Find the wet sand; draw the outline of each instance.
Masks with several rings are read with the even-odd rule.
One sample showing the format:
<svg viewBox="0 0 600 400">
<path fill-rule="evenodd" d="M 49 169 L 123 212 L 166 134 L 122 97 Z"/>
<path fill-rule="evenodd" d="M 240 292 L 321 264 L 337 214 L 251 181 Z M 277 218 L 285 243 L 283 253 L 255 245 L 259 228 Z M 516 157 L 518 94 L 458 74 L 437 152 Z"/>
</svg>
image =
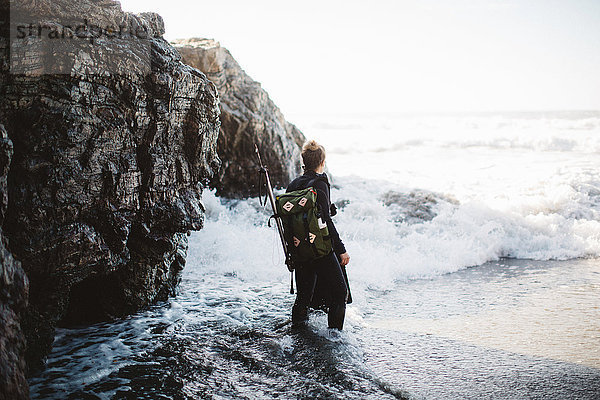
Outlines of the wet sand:
<svg viewBox="0 0 600 400">
<path fill-rule="evenodd" d="M 600 398 L 600 260 L 579 260 L 546 262 L 519 260 L 504 260 L 429 280 L 402 283 L 393 293 L 384 294 L 390 299 L 383 304 L 394 305 L 393 309 L 375 310 L 371 317 L 365 319 L 365 340 L 367 365 L 391 383 L 418 397 L 433 398 L 554 398 L 591 399 Z"/>
</svg>

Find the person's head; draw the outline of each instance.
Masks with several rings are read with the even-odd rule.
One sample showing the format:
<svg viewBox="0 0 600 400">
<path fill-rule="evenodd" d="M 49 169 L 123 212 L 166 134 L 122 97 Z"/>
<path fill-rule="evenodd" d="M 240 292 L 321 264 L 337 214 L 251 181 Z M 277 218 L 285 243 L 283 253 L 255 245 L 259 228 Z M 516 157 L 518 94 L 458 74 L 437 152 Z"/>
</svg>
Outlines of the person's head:
<svg viewBox="0 0 600 400">
<path fill-rule="evenodd" d="M 325 157 L 325 151 L 324 147 L 313 140 L 310 140 L 305 143 L 302 150 L 302 157 L 304 165 L 304 169 L 307 171 L 316 171 L 322 167 L 324 167 Z"/>
</svg>

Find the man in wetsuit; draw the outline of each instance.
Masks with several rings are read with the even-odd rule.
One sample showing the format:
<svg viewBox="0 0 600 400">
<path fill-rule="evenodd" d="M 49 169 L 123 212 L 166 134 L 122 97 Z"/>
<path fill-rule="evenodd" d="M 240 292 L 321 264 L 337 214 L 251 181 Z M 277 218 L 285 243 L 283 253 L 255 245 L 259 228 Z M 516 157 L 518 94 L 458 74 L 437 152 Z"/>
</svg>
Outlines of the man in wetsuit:
<svg viewBox="0 0 600 400">
<path fill-rule="evenodd" d="M 345 276 L 341 267 L 347 265 L 350 259 L 335 227 L 331 218 L 330 211 L 331 206 L 329 182 L 327 176 L 324 172 L 325 164 L 325 148 L 314 141 L 309 141 L 303 146 L 302 155 L 305 173 L 293 181 L 288 185 L 287 192 L 304 189 L 311 186 L 317 191 L 317 203 L 321 213 L 321 218 L 327 225 L 333 248 L 329 254 L 314 260 L 296 265 L 295 274 L 297 285 L 297 297 L 292 310 L 292 325 L 297 326 L 304 325 L 308 318 L 308 312 L 318 279 L 321 287 L 325 288 L 328 308 L 328 320 L 329 328 L 342 329 L 344 321 L 348 289 Z"/>
</svg>

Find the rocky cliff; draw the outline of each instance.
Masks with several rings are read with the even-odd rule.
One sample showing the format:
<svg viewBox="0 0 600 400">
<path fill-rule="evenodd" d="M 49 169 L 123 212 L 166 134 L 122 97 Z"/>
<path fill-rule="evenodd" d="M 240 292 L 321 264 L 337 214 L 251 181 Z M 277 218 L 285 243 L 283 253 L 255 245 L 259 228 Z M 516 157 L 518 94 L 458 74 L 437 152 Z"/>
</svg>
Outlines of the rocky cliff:
<svg viewBox="0 0 600 400">
<path fill-rule="evenodd" d="M 301 157 L 300 150 L 305 139 L 303 134 L 292 124 L 286 121 L 283 115 L 258 82 L 251 79 L 242 69 L 227 49 L 220 46 L 218 42 L 208 39 L 189 39 L 177 41 L 173 43 L 181 54 L 185 63 L 204 72 L 210 80 L 215 83 L 219 92 L 221 113 L 221 133 L 218 140 L 217 152 L 224 165 L 210 183 L 217 189 L 217 194 L 232 197 L 257 195 L 257 165 L 254 144 L 258 143 L 264 163 L 268 166 L 272 182 L 275 187 L 284 187 L 296 176 L 300 173 Z"/>
<path fill-rule="evenodd" d="M 3 3 L 0 78 L 0 124 L 4 125 L 2 144 L 12 143 L 12 161 L 8 150 L 0 155 L 7 188 L 2 186 L 2 229 L 7 241 L 0 244 L 2 262 L 0 296 L 1 398 L 19 398 L 22 394 L 9 395 L 3 384 L 8 380 L 16 387 L 23 386 L 21 327 L 27 340 L 27 364 L 33 368 L 50 349 L 55 326 L 86 323 L 128 313 L 172 294 L 185 262 L 187 246 L 186 232 L 203 227 L 202 186 L 219 167 L 216 147 L 220 124 L 217 89 L 201 72 L 182 63 L 178 52 L 162 38 L 164 30 L 161 18 L 155 14 L 134 15 L 122 12 L 118 2 L 110 0 L 41 0 L 12 2 L 11 19 L 25 29 L 8 32 L 6 3 Z M 22 314 L 27 286 L 19 263 L 29 278 L 29 306 Z"/>
<path fill-rule="evenodd" d="M 27 300 L 28 280 L 20 264 L 6 248 L 6 239 L 0 227 L 0 399 L 16 399 L 27 398 L 28 390 L 25 378 L 25 365 L 24 356 L 25 342 L 20 323 L 22 314 L 25 309 Z M 7 176 L 13 153 L 13 146 L 3 126 L 0 124 L 0 224 L 4 219 L 8 203 L 7 186 Z"/>
</svg>

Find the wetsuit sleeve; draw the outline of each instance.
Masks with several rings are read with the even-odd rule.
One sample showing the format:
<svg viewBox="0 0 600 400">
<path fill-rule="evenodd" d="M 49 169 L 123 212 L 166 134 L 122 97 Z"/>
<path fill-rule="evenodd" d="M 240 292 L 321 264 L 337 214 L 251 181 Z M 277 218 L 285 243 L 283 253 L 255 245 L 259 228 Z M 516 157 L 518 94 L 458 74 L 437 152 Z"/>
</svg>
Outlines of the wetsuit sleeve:
<svg viewBox="0 0 600 400">
<path fill-rule="evenodd" d="M 320 207 L 323 221 L 326 223 L 332 242 L 334 252 L 339 255 L 345 253 L 346 251 L 345 247 L 330 216 L 330 201 L 326 182 L 320 181 L 315 182 L 314 186 L 317 192 L 317 201 Z"/>
</svg>

